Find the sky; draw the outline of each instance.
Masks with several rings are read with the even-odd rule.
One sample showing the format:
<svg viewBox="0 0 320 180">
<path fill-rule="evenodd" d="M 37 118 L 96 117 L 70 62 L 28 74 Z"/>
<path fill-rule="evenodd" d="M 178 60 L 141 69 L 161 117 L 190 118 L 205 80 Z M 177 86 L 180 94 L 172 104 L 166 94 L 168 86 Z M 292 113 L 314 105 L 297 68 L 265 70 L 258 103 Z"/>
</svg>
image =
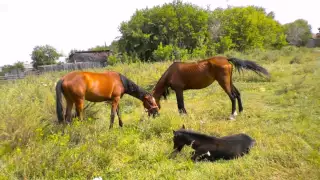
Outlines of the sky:
<svg viewBox="0 0 320 180">
<path fill-rule="evenodd" d="M 122 21 L 128 21 L 136 10 L 157 5 L 172 2 L 172 0 L 73 0 L 0 0 L 0 66 L 8 64 L 12 64 L 18 61 L 31 62 L 30 54 L 35 46 L 48 44 L 56 48 L 60 52 L 66 55 L 73 49 L 85 50 L 98 45 L 110 44 L 113 40 L 121 35 L 118 28 Z M 294 1 L 290 0 L 183 0 L 183 2 L 189 2 L 205 8 L 209 4 L 211 11 L 218 7 L 225 8 L 229 5 L 234 6 L 241 6 L 254 5 L 264 7 L 268 13 L 271 11 L 275 12 L 275 19 L 282 24 L 288 23 L 301 18 L 307 20 L 312 27 L 312 32 L 317 33 L 320 26 L 320 21 L 315 18 L 318 12 L 317 0 L 299 0 Z"/>
</svg>

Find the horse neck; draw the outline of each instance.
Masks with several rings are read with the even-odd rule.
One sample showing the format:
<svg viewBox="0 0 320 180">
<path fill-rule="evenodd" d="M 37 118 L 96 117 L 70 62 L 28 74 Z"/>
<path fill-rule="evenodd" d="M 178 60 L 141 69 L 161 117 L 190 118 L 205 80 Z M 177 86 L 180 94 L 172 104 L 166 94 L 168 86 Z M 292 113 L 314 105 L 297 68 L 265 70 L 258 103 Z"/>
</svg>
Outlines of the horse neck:
<svg viewBox="0 0 320 180">
<path fill-rule="evenodd" d="M 142 101 L 144 97 L 147 93 L 146 91 L 137 85 L 135 83 L 124 76 L 122 75 L 120 75 L 121 80 L 125 90 L 124 89 L 124 93 L 128 94 Z"/>
<path fill-rule="evenodd" d="M 162 94 L 164 93 L 165 89 L 164 87 L 159 87 L 161 86 L 157 84 L 154 89 L 152 94 L 155 99 L 158 100 L 160 99 Z"/>
<path fill-rule="evenodd" d="M 168 71 L 168 69 L 161 77 L 155 86 L 152 94 L 153 96 L 156 100 L 160 100 L 160 99 L 162 95 L 164 96 L 169 95 L 164 91 L 166 91 L 168 87 L 167 88 L 166 82 Z"/>
</svg>

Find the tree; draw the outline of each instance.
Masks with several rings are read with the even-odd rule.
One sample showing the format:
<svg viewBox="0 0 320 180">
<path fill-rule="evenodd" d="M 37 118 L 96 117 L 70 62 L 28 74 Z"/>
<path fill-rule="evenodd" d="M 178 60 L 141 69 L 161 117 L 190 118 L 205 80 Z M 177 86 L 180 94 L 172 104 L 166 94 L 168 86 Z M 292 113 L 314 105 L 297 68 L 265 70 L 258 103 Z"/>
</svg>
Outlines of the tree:
<svg viewBox="0 0 320 180">
<path fill-rule="evenodd" d="M 25 70 L 24 63 L 20 61 L 19 61 L 15 63 L 14 64 L 13 66 L 15 69 L 19 69 L 23 71 Z"/>
<path fill-rule="evenodd" d="M 316 34 L 316 38 L 318 39 L 319 38 L 320 40 L 320 28 L 318 28 L 319 33 Z"/>
<path fill-rule="evenodd" d="M 118 43 L 119 49 L 121 52 L 125 52 L 131 55 L 135 55 L 144 60 L 153 60 L 152 54 L 162 42 L 163 46 L 172 45 L 180 48 L 184 48 L 191 52 L 196 48 L 205 44 L 208 36 L 207 29 L 208 14 L 207 10 L 189 3 L 183 3 L 178 0 L 163 5 L 154 7 L 150 9 L 146 8 L 141 10 L 137 10 L 128 22 L 122 22 L 119 29 L 122 35 Z"/>
<path fill-rule="evenodd" d="M 234 49 L 240 51 L 244 51 L 255 48 L 279 48 L 286 44 L 284 31 L 282 27 L 278 22 L 274 20 L 274 13 L 272 12 L 268 14 L 265 12 L 264 8 L 252 6 L 246 7 L 238 7 L 228 8 L 224 10 L 220 9 L 213 11 L 209 18 L 209 31 L 211 40 L 213 43 L 217 52 L 222 53 L 227 50 Z"/>
<path fill-rule="evenodd" d="M 90 51 L 101 51 L 108 50 L 110 49 L 106 46 L 100 46 L 98 45 L 92 48 L 87 49 Z"/>
<path fill-rule="evenodd" d="M 290 45 L 291 44 L 297 46 L 304 46 L 312 36 L 311 27 L 306 20 L 302 19 L 301 19 L 294 20 L 296 21 L 284 25 L 285 32 L 287 36 L 287 38 L 286 38 Z"/>
<path fill-rule="evenodd" d="M 6 73 L 8 73 L 14 69 L 13 65 L 4 65 L 2 68 L 2 72 L 5 74 Z"/>
<path fill-rule="evenodd" d="M 17 61 L 19 62 L 17 62 L 12 65 L 4 65 L 2 68 L 2 70 L 0 74 L 3 75 L 6 73 L 8 73 L 13 72 L 11 71 L 15 69 L 19 69 L 23 71 L 24 71 L 25 68 L 23 62 Z"/>
<path fill-rule="evenodd" d="M 61 54 L 57 52 L 57 50 L 53 47 L 49 45 L 45 45 L 43 46 L 38 46 L 34 47 L 34 48 L 31 55 L 32 63 L 34 68 L 38 69 L 38 66 L 45 65 L 55 64 L 57 59 L 62 56 Z"/>
</svg>

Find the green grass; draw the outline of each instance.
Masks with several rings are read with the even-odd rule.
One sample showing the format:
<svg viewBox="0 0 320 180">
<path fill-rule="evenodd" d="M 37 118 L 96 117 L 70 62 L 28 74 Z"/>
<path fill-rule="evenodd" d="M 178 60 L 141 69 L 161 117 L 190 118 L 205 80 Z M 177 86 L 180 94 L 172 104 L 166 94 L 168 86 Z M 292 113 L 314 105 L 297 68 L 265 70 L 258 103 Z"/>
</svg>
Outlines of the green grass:
<svg viewBox="0 0 320 180">
<path fill-rule="evenodd" d="M 114 129 L 109 131 L 110 106 L 99 102 L 86 111 L 86 120 L 82 122 L 75 120 L 72 126 L 65 127 L 56 123 L 55 104 L 55 83 L 65 72 L 45 74 L 38 77 L 33 76 L 0 86 L 0 158 L 0 179 L 91 179 L 95 177 L 103 177 L 103 179 L 320 179 L 320 171 L 320 52 L 315 52 L 305 49 L 292 49 L 288 48 L 280 51 L 254 52 L 246 54 L 236 54 L 236 57 L 254 60 L 268 69 L 272 75 L 271 79 L 267 80 L 247 71 L 243 74 L 235 73 L 233 78 L 235 86 L 240 90 L 243 100 L 244 112 L 237 116 L 237 121 L 227 121 L 231 108 L 231 101 L 216 82 L 206 89 L 185 91 L 185 105 L 189 115 L 179 116 L 174 93 L 171 93 L 167 101 L 162 100 L 161 116 L 155 119 L 148 118 L 140 101 L 126 94 L 121 100 L 122 116 L 124 123 L 124 128 L 120 129 L 116 118 Z M 167 158 L 173 147 L 172 136 L 172 130 L 179 129 L 183 123 L 187 128 L 217 136 L 222 136 L 245 132 L 257 141 L 250 154 L 238 159 L 227 161 L 221 160 L 213 163 L 207 162 L 193 163 L 190 159 L 191 148 L 187 147 L 174 159 Z M 149 63 L 121 64 L 108 68 L 122 73 L 146 89 L 151 90 L 171 62 Z M 95 69 L 91 71 L 102 71 L 105 69 Z"/>
</svg>

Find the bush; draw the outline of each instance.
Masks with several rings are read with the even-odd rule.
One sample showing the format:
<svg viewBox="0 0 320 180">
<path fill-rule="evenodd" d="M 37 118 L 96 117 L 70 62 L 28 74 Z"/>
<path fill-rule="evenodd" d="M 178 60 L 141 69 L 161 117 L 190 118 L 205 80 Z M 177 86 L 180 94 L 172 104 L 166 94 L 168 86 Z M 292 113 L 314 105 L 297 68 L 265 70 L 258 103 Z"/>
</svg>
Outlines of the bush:
<svg viewBox="0 0 320 180">
<path fill-rule="evenodd" d="M 174 52 L 174 58 L 175 60 L 179 60 L 184 61 L 190 59 L 190 54 L 189 54 L 187 49 L 182 49 L 175 47 Z"/>
<path fill-rule="evenodd" d="M 187 60 L 189 59 L 191 55 L 189 54 L 187 49 L 181 49 L 175 46 L 171 45 L 169 45 L 163 46 L 161 42 L 157 49 L 153 53 L 153 59 L 156 61 L 174 60 L 180 60 L 182 61 Z M 199 51 L 196 52 L 199 53 Z M 205 55 L 205 50 L 204 53 Z"/>
<path fill-rule="evenodd" d="M 200 59 L 206 58 L 207 54 L 206 56 L 207 48 L 207 46 L 201 46 L 203 47 L 198 47 L 195 49 L 193 51 L 191 55 L 192 58 L 202 58 Z"/>
<path fill-rule="evenodd" d="M 171 60 L 172 60 L 174 47 L 172 45 L 168 45 L 164 46 L 162 45 L 164 44 L 160 43 L 157 49 L 153 53 L 153 57 L 156 61 Z"/>
<path fill-rule="evenodd" d="M 280 56 L 279 53 L 280 55 L 279 51 L 275 50 L 269 50 L 271 51 L 267 51 L 262 55 L 261 60 L 263 60 L 269 62 L 275 62 L 279 60 Z"/>
<path fill-rule="evenodd" d="M 302 55 L 298 54 L 299 55 L 294 56 L 290 62 L 290 64 L 301 64 L 302 62 Z"/>
<path fill-rule="evenodd" d="M 108 57 L 108 65 L 114 65 L 118 62 L 120 61 L 116 56 L 112 55 Z"/>
<path fill-rule="evenodd" d="M 281 55 L 285 56 L 289 56 L 294 54 L 295 53 L 300 49 L 295 46 L 286 46 L 282 48 L 281 51 Z"/>
</svg>

